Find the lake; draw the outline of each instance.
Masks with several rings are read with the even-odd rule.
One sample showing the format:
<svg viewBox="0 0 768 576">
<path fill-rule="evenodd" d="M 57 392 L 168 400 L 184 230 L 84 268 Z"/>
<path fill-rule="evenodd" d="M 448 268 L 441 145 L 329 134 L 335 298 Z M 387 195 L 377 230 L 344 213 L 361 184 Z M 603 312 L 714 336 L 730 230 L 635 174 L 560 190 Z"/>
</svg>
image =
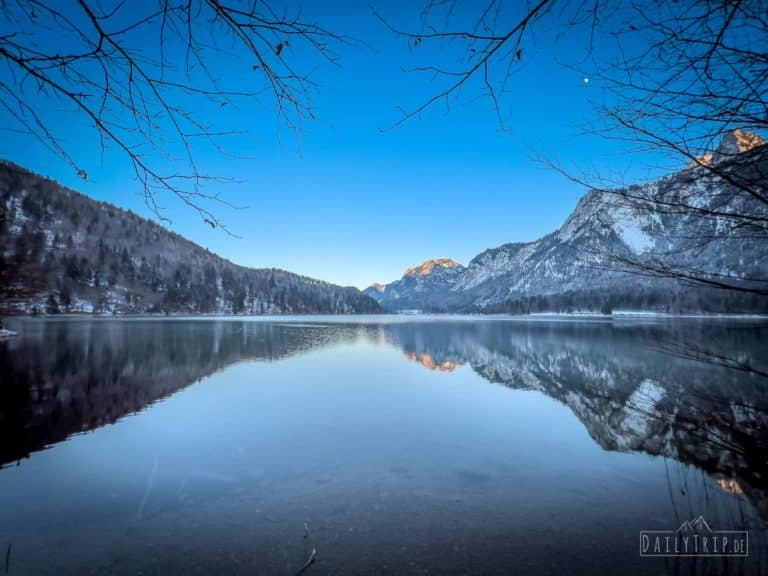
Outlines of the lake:
<svg viewBox="0 0 768 576">
<path fill-rule="evenodd" d="M 570 320 L 411 316 L 407 317 L 356 317 L 149 319 L 9 319 L 6 324 L 20 335 L 0 342 L 0 573 L 19 574 L 297 574 L 316 551 L 304 574 L 766 574 L 768 559 L 768 325 L 754 320 Z M 702 517 L 710 530 L 748 532 L 748 557 L 641 557 L 641 531 L 674 531 Z"/>
</svg>

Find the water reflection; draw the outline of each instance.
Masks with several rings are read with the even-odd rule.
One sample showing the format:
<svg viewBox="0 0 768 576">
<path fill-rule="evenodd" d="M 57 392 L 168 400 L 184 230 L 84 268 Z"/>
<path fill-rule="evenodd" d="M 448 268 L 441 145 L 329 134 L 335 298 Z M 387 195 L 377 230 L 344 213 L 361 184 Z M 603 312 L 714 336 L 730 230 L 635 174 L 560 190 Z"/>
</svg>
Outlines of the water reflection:
<svg viewBox="0 0 768 576">
<path fill-rule="evenodd" d="M 511 388 L 536 390 L 567 405 L 584 425 L 593 439 L 605 450 L 628 452 L 638 451 L 663 456 L 695 466 L 711 475 L 723 489 L 736 494 L 745 493 L 764 518 L 768 518 L 768 379 L 762 376 L 767 357 L 764 345 L 768 332 L 763 326 L 732 326 L 699 324 L 673 325 L 578 323 L 485 323 L 471 324 L 396 324 L 378 328 L 385 340 L 402 349 L 409 358 L 428 358 L 431 366 L 469 364 L 482 378 Z M 720 352 L 714 362 L 707 356 L 685 357 L 678 351 L 710 348 L 714 342 Z M 754 370 L 735 369 L 718 361 L 722 358 L 737 358 L 741 366 L 753 366 Z"/>
<path fill-rule="evenodd" d="M 81 528 L 88 506 L 111 520 L 125 518 L 157 531 L 140 532 L 152 546 L 163 533 L 217 519 L 222 549 L 233 550 L 230 538 L 245 535 L 237 551 L 263 558 L 290 549 L 262 571 L 290 573 L 306 560 L 302 525 L 312 514 L 324 560 L 312 571 L 337 573 L 348 557 L 363 554 L 347 573 L 378 572 L 381 550 L 404 558 L 393 562 L 393 573 L 414 572 L 413 559 L 442 573 L 493 570 L 527 554 L 532 562 L 564 552 L 567 539 L 539 538 L 538 533 L 579 538 L 559 568 L 572 568 L 572 558 L 583 558 L 582 570 L 592 571 L 596 556 L 583 552 L 592 540 L 618 549 L 604 564 L 636 570 L 635 529 L 669 529 L 709 508 L 690 498 L 711 499 L 710 486 L 733 502 L 747 502 L 768 519 L 768 380 L 760 376 L 766 365 L 766 328 L 759 324 L 636 324 L 479 321 L 392 321 L 376 318 L 345 322 L 254 322 L 235 320 L 23 321 L 19 338 L 0 342 L 0 462 L 8 464 L 78 433 L 110 424 L 219 371 L 221 389 L 207 390 L 156 419 L 131 428 L 128 440 L 100 431 L 101 443 L 79 443 L 79 451 L 96 450 L 97 464 L 60 484 L 37 479 L 27 499 L 43 494 L 44 505 L 20 505 L 37 467 L 13 478 L 6 469 L 6 502 L 20 507 L 0 529 L 21 542 L 15 556 L 33 562 L 40 518 L 32 514 L 26 546 L 17 533 L 19 519 L 32 512 L 64 522 L 72 486 L 92 481 L 95 493 L 109 489 L 111 497 L 75 499 L 71 523 L 51 538 Z M 676 519 L 666 519 L 649 462 L 616 465 L 592 453 L 662 456 Z M 235 363 L 275 361 L 321 349 L 324 353 L 275 366 L 275 371 L 234 369 Z M 194 556 L 179 539 L 169 539 L 168 572 L 178 567 L 179 557 Z M 681 349 L 714 350 L 737 365 L 674 352 Z M 83 466 L 84 456 L 73 448 L 57 471 Z M 137 444 L 121 463 L 109 462 L 112 445 L 125 447 Z M 520 393 L 493 386 L 471 387 L 471 373 Z M 180 433 L 179 429 L 210 418 L 210 430 Z M 256 554 L 251 538 L 259 526 L 266 535 Z M 634 516 L 624 540 L 608 540 Z M 124 572 L 143 566 L 144 556 L 137 552 Z M 531 408 L 516 413 L 499 395 Z M 625 511 L 616 501 L 628 494 L 637 499 Z M 250 388 L 238 385 L 252 377 L 271 378 Z M 401 551 L 401 533 L 410 533 L 410 551 Z M 568 440 L 582 425 L 591 438 Z M 641 475 L 646 492 L 641 495 L 633 475 Z M 70 553 L 80 560 L 88 555 L 79 547 Z M 764 540 L 764 532 L 755 532 L 754 547 Z M 466 560 L 475 551 L 483 551 L 481 559 Z M 214 537 L 207 531 L 201 541 L 208 545 Z M 124 549 L 119 531 L 114 547 Z M 640 566 L 659 574 L 655 564 Z"/>
<path fill-rule="evenodd" d="M 466 364 L 486 380 L 512 388 L 536 390 L 568 406 L 584 425 L 593 439 L 605 450 L 640 451 L 694 465 L 714 477 L 725 490 L 746 494 L 764 517 L 768 517 L 768 384 L 761 375 L 663 352 L 676 344 L 717 346 L 721 356 L 738 357 L 740 364 L 758 367 L 766 363 L 764 345 L 768 331 L 762 326 L 604 324 L 600 323 L 430 322 L 336 324 L 203 321 L 70 321 L 25 323 L 24 337 L 0 343 L 3 385 L 0 389 L 0 434 L 6 440 L 0 447 L 0 463 L 7 464 L 75 434 L 113 422 L 232 364 L 246 360 L 269 361 L 361 338 L 398 347 L 407 359 L 433 371 L 450 372 Z"/>
<path fill-rule="evenodd" d="M 261 323 L 170 321 L 30 321 L 23 324 L 23 337 L 0 341 L 0 367 L 3 384 L 0 388 L 0 436 L 7 440 L 0 444 L 0 465 L 8 464 L 77 433 L 94 429 L 133 413 L 235 363 L 247 360 L 272 361 L 355 337 L 352 329 L 340 326 L 330 330 L 317 326 L 282 325 Z"/>
</svg>

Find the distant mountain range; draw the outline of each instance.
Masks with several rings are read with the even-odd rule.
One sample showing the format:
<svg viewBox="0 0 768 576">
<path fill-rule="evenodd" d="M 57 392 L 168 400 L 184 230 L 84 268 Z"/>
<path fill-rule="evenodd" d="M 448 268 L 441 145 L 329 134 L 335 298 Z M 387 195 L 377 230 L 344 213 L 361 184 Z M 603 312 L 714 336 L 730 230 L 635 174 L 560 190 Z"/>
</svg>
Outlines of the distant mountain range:
<svg viewBox="0 0 768 576">
<path fill-rule="evenodd" d="M 96 201 L 9 162 L 0 162 L 0 313 L 144 313 L 227 314 L 370 313 L 380 312 L 378 303 L 355 288 L 339 286 L 277 269 L 252 269 L 236 265 L 157 224 L 109 204 Z"/>
<path fill-rule="evenodd" d="M 374 284 L 361 293 L 357 288 L 342 287 L 277 269 L 251 269 L 236 265 L 155 223 L 107 203 L 98 202 L 11 163 L 0 161 L 0 313 L 76 313 L 285 314 L 314 313 L 374 313 L 382 311 L 483 312 L 591 311 L 607 313 L 620 308 L 676 313 L 721 312 L 768 312 L 768 299 L 751 294 L 690 287 L 669 278 L 641 276 L 618 269 L 610 255 L 664 256 L 671 264 L 689 266 L 723 277 L 768 278 L 768 245 L 764 234 L 723 235 L 730 227 L 719 219 L 671 211 L 663 213 L 640 209 L 618 196 L 608 202 L 599 191 L 589 191 L 559 229 L 533 242 L 510 243 L 479 253 L 466 267 L 448 258 L 432 259 L 406 271 L 402 278 L 389 284 Z M 731 208 L 730 183 L 706 167 L 712 163 L 732 172 L 768 168 L 768 146 L 756 135 L 736 131 L 727 135 L 714 153 L 698 157 L 684 170 L 641 187 L 629 187 L 647 197 L 686 198 L 716 212 Z M 756 200 L 746 210 L 768 220 L 768 206 Z M 737 202 L 751 201 L 742 194 Z"/>
<path fill-rule="evenodd" d="M 622 308 L 675 312 L 768 312 L 767 298 L 687 286 L 668 278 L 640 276 L 620 269 L 612 259 L 613 254 L 627 254 L 637 256 L 662 254 L 671 263 L 693 267 L 726 277 L 731 274 L 762 279 L 768 278 L 768 243 L 765 238 L 745 235 L 736 239 L 723 236 L 724 223 L 718 219 L 672 211 L 661 213 L 637 208 L 617 195 L 608 201 L 596 190 L 585 195 L 559 229 L 533 242 L 511 243 L 479 253 L 465 267 L 449 259 L 428 260 L 419 266 L 408 270 L 402 278 L 389 284 L 375 284 L 364 291 L 387 310 L 415 309 L 440 312 L 504 312 L 565 311 L 586 310 L 605 313 Z M 728 162 L 726 170 L 743 170 L 768 163 L 768 146 L 756 135 L 736 131 L 727 135 L 714 153 L 696 160 L 699 166 L 690 166 L 677 173 L 642 187 L 643 197 L 691 198 L 721 211 L 729 184 L 702 166 L 714 162 Z M 768 207 L 755 200 L 755 206 L 748 206 L 758 214 L 768 211 Z M 701 242 L 707 238 L 717 241 Z"/>
</svg>

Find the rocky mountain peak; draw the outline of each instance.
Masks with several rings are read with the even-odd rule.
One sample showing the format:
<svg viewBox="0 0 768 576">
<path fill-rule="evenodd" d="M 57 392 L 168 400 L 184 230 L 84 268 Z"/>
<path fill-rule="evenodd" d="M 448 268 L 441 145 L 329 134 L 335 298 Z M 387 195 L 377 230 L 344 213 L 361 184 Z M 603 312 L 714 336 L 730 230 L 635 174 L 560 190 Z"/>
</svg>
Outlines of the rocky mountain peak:
<svg viewBox="0 0 768 576">
<path fill-rule="evenodd" d="M 755 133 L 747 132 L 740 129 L 736 129 L 724 135 L 715 153 L 721 156 L 731 156 L 742 153 L 765 144 L 765 140 Z"/>
<path fill-rule="evenodd" d="M 725 160 L 765 144 L 765 140 L 757 134 L 739 129 L 735 129 L 725 134 L 714 152 L 706 153 L 696 157 L 689 165 L 689 167 L 701 166 L 705 166 Z"/>
<path fill-rule="evenodd" d="M 380 293 L 384 292 L 386 288 L 386 285 L 378 283 L 373 283 L 369 288 L 376 291 Z"/>
<path fill-rule="evenodd" d="M 436 259 L 428 260 L 416 267 L 407 269 L 404 274 L 406 276 L 429 276 L 436 267 L 443 268 L 463 268 L 462 265 L 448 258 L 440 258 Z"/>
</svg>

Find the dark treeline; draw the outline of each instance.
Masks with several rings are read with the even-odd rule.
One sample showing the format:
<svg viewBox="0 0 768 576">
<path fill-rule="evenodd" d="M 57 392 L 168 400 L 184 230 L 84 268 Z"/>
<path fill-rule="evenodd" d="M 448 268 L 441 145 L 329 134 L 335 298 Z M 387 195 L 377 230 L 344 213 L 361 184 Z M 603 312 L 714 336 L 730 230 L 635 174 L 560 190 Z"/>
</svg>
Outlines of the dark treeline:
<svg viewBox="0 0 768 576">
<path fill-rule="evenodd" d="M 276 269 L 248 269 L 234 264 L 148 220 L 109 204 L 94 201 L 8 163 L 0 164 L 0 312 L 40 313 L 51 314 L 66 312 L 270 314 L 291 313 L 362 313 L 378 311 L 378 304 L 354 288 L 346 288 Z M 268 251 L 263 245 L 253 250 Z"/>
<path fill-rule="evenodd" d="M 486 313 L 498 313 L 525 314 L 543 312 L 570 313 L 575 312 L 597 312 L 608 314 L 622 310 L 637 310 L 673 314 L 718 313 L 732 313 L 736 314 L 751 313 L 768 314 L 768 303 L 765 298 L 752 294 L 694 287 L 671 283 L 665 287 L 648 287 L 640 286 L 633 288 L 623 286 L 614 290 L 609 289 L 570 291 L 564 293 L 511 298 L 498 304 L 493 304 L 481 310 Z"/>
</svg>

